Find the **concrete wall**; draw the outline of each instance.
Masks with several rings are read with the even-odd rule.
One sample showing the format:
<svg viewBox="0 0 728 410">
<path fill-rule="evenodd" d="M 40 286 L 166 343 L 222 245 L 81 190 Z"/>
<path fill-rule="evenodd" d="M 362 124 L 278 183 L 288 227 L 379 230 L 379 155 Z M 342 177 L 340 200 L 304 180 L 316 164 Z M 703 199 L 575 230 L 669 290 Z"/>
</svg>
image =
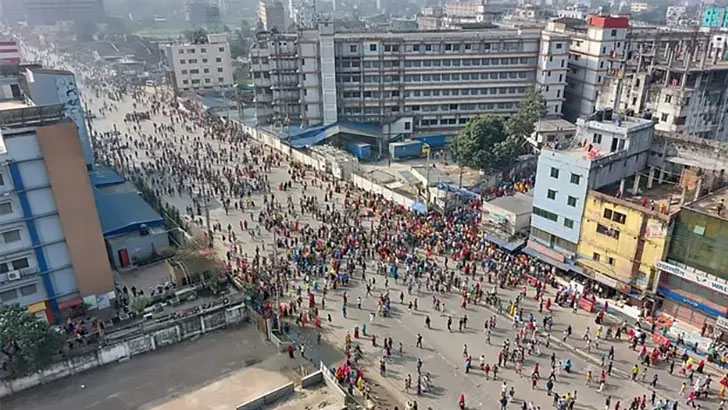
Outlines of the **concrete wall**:
<svg viewBox="0 0 728 410">
<path fill-rule="evenodd" d="M 277 401 L 294 394 L 294 383 L 292 382 L 268 392 L 236 407 L 236 410 L 257 410 L 268 406 Z"/>
<path fill-rule="evenodd" d="M 382 195 L 385 199 L 390 200 L 407 208 L 409 210 L 416 201 L 380 185 L 366 179 L 356 174 L 352 174 L 351 179 L 355 186 L 367 191 Z"/>
<path fill-rule="evenodd" d="M 67 122 L 49 126 L 37 127 L 36 132 L 40 149 L 43 155 L 57 208 L 74 271 L 79 292 L 82 296 L 102 294 L 113 291 L 113 277 L 105 249 L 101 226 L 91 188 L 77 128 L 74 123 Z"/>
<path fill-rule="evenodd" d="M 170 246 L 168 233 L 167 232 L 151 233 L 145 236 L 141 236 L 136 232 L 108 239 L 107 240 L 109 252 L 113 265 L 118 268 L 122 266 L 119 256 L 119 250 L 124 249 L 128 251 L 130 262 L 133 264 L 153 256 L 154 252 L 158 252 Z"/>
<path fill-rule="evenodd" d="M 124 340 L 116 343 L 101 347 L 90 353 L 55 363 L 43 371 L 26 377 L 13 380 L 7 380 L 0 384 L 0 398 L 43 384 L 90 369 L 112 363 L 125 360 L 137 355 L 154 350 L 162 346 L 174 344 L 198 335 L 207 332 L 226 326 L 238 324 L 245 320 L 249 316 L 243 304 L 235 306 L 223 306 L 209 313 L 190 318 L 200 323 L 199 331 L 187 332 L 181 324 L 176 322 L 168 327 L 140 336 Z"/>
</svg>

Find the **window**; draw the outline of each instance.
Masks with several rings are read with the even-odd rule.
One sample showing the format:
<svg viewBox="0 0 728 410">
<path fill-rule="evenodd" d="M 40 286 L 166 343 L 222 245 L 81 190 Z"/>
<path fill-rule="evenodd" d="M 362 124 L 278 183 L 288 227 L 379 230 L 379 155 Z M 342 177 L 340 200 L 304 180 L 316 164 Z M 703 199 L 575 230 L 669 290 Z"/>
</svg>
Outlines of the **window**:
<svg viewBox="0 0 728 410">
<path fill-rule="evenodd" d="M 602 135 L 597 133 L 596 132 L 593 136 L 592 140 L 594 144 L 600 144 L 602 141 Z"/>
<path fill-rule="evenodd" d="M 0 301 L 5 302 L 13 300 L 17 298 L 17 293 L 15 289 L 11 289 L 3 292 L 0 292 Z"/>
<path fill-rule="evenodd" d="M 29 263 L 28 258 L 18 258 L 20 259 L 16 259 L 11 262 L 12 268 L 16 270 L 27 268 L 29 267 Z"/>
<path fill-rule="evenodd" d="M 184 84 L 188 84 L 188 80 L 185 79 L 181 82 Z"/>
<path fill-rule="evenodd" d="M 572 173 L 570 178 L 570 182 L 573 184 L 578 185 L 580 184 L 580 180 L 581 176 L 577 174 Z"/>
<path fill-rule="evenodd" d="M 218 81 L 219 83 L 223 83 L 224 82 L 224 78 L 222 77 L 218 77 Z"/>
<path fill-rule="evenodd" d="M 203 58 L 202 61 L 202 63 L 207 63 L 208 61 L 208 59 L 207 58 Z"/>
<path fill-rule="evenodd" d="M 556 43 L 556 49 L 561 49 L 562 47 L 562 43 Z"/>
<path fill-rule="evenodd" d="M 221 57 L 217 57 L 216 60 L 216 62 L 220 63 L 221 61 L 222 63 L 222 59 Z"/>
<path fill-rule="evenodd" d="M 199 74 L 199 69 L 192 69 L 188 71 L 191 73 L 189 74 Z"/>
<path fill-rule="evenodd" d="M 375 52 L 377 51 L 377 45 L 375 44 L 370 44 L 370 51 Z"/>
<path fill-rule="evenodd" d="M 187 62 L 183 59 L 181 59 L 180 62 L 180 64 L 184 64 Z"/>
<path fill-rule="evenodd" d="M 617 33 L 617 30 L 616 29 L 612 29 L 611 31 L 611 35 L 612 37 L 616 37 Z"/>
<path fill-rule="evenodd" d="M 559 169 L 554 167 L 551 167 L 550 174 L 551 177 L 557 179 L 559 178 Z"/>
<path fill-rule="evenodd" d="M 224 52 L 225 50 L 225 48 L 223 47 L 219 47 L 219 52 Z"/>
<path fill-rule="evenodd" d="M 605 226 L 601 224 L 597 224 L 596 232 L 602 235 L 609 236 L 615 239 L 619 239 L 619 235 L 620 233 L 618 230 Z"/>
<path fill-rule="evenodd" d="M 593 260 L 598 262 L 599 260 L 600 262 L 600 254 L 595 252 L 594 252 L 592 256 L 592 258 Z"/>
<path fill-rule="evenodd" d="M 671 103 L 672 97 L 672 95 L 666 95 L 665 98 L 665 103 Z"/>
<path fill-rule="evenodd" d="M 6 231 L 2 233 L 3 241 L 6 244 L 20 241 L 21 239 L 20 230 L 18 229 L 14 229 L 16 230 Z"/>
<path fill-rule="evenodd" d="M 611 220 L 612 218 L 612 210 L 610 209 L 604 209 L 603 217 L 606 219 Z"/>
<path fill-rule="evenodd" d="M 0 216 L 5 215 L 11 214 L 13 211 L 10 201 L 8 201 L 0 203 Z"/>
<path fill-rule="evenodd" d="M 4 176 L 1 172 L 0 175 L 0 186 L 4 186 L 5 184 L 4 180 Z"/>
<path fill-rule="evenodd" d="M 209 78 L 205 78 L 204 81 L 206 83 L 210 83 L 211 81 L 211 79 Z"/>
<path fill-rule="evenodd" d="M 192 48 L 188 50 L 188 53 L 195 53 L 195 49 L 193 48 Z"/>
<path fill-rule="evenodd" d="M 574 225 L 574 221 L 568 218 L 564 218 L 564 226 L 570 229 L 573 229 Z"/>
<path fill-rule="evenodd" d="M 533 214 L 550 220 L 554 222 L 555 222 L 559 219 L 558 218 L 557 214 L 550 212 L 534 206 L 533 209 Z"/>
<path fill-rule="evenodd" d="M 183 70 L 185 69 L 181 70 L 181 74 L 187 74 L 187 70 Z"/>
<path fill-rule="evenodd" d="M 576 207 L 577 202 L 577 198 L 572 196 L 569 196 L 567 200 L 567 204 L 572 207 Z"/>
<path fill-rule="evenodd" d="M 548 189 L 547 194 L 548 199 L 555 200 L 556 198 L 556 191 L 554 190 Z"/>
<path fill-rule="evenodd" d="M 189 62 L 191 64 L 197 64 L 197 59 L 190 59 Z"/>
<path fill-rule="evenodd" d="M 206 75 L 207 74 L 209 73 L 209 69 L 208 68 L 204 68 L 203 71 Z"/>
<path fill-rule="evenodd" d="M 614 265 L 615 261 L 613 257 L 608 257 L 607 259 L 607 263 L 610 265 Z"/>
<path fill-rule="evenodd" d="M 34 294 L 37 292 L 36 285 L 37 284 L 29 284 L 31 285 L 27 285 L 20 288 L 20 292 L 22 296 L 29 296 Z"/>
<path fill-rule="evenodd" d="M 626 215 L 615 211 L 614 210 L 612 220 L 616 222 L 621 224 L 625 224 L 626 220 Z"/>
</svg>

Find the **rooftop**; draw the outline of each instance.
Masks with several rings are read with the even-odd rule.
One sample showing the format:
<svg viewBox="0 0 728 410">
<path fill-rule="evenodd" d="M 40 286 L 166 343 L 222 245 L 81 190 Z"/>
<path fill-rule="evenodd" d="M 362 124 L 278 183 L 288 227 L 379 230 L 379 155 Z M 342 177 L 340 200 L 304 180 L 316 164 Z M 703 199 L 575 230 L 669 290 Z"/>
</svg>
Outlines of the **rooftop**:
<svg viewBox="0 0 728 410">
<path fill-rule="evenodd" d="M 728 212 L 726 209 L 726 202 L 728 202 L 728 188 L 724 188 L 713 193 L 705 196 L 687 205 L 686 208 L 693 210 L 728 221 Z"/>
<path fill-rule="evenodd" d="M 147 203 L 143 200 L 141 196 L 135 192 L 130 192 L 107 194 L 94 190 L 95 199 L 104 237 L 131 233 L 139 230 L 143 224 L 149 228 L 160 227 L 164 224 L 163 218 Z"/>
<path fill-rule="evenodd" d="M 641 129 L 648 128 L 653 126 L 653 121 L 634 117 L 620 116 L 615 114 L 610 120 L 608 114 L 603 117 L 599 117 L 599 112 L 588 118 L 579 118 L 577 121 L 577 126 L 585 126 L 589 128 L 624 135 L 641 130 Z"/>
<path fill-rule="evenodd" d="M 3 100 L 5 101 L 0 101 L 0 111 L 22 108 L 30 107 L 31 106 L 24 101 L 22 100 Z"/>
<path fill-rule="evenodd" d="M 558 118 L 560 119 L 546 119 L 540 120 L 534 124 L 534 132 L 545 132 L 568 131 L 576 131 L 576 125 L 566 120 Z"/>
<path fill-rule="evenodd" d="M 532 212 L 533 204 L 533 193 L 525 194 L 517 192 L 515 194 L 496 198 L 488 202 L 489 204 L 514 213 L 514 214 L 519 215 L 529 214 Z"/>
<path fill-rule="evenodd" d="M 668 218 L 679 211 L 683 202 L 682 200 L 683 192 L 680 186 L 672 182 L 666 182 L 659 184 L 656 175 L 653 181 L 653 186 L 647 189 L 648 175 L 641 174 L 640 181 L 637 193 L 633 193 L 634 182 L 636 175 L 625 179 L 624 190 L 618 198 L 620 183 L 608 185 L 592 192 L 599 197 L 599 194 L 604 195 L 610 201 L 648 213 L 654 213 L 654 215 L 663 218 Z"/>
</svg>

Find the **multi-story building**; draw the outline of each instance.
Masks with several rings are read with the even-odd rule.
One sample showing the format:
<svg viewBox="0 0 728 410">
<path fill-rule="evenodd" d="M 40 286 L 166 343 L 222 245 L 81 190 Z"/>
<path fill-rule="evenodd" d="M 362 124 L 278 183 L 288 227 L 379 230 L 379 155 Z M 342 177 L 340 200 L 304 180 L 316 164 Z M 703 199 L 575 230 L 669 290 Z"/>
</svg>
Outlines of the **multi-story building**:
<svg viewBox="0 0 728 410">
<path fill-rule="evenodd" d="M 673 334 L 685 333 L 687 343 L 699 342 L 702 348 L 707 348 L 710 338 L 702 339 L 699 331 L 705 324 L 706 328 L 705 337 L 710 336 L 715 331 L 728 329 L 728 322 L 725 318 L 728 314 L 728 252 L 728 211 L 725 206 L 728 199 L 728 190 L 724 189 L 703 197 L 684 206 L 677 217 L 671 235 L 671 242 L 667 256 L 667 260 L 658 264 L 660 275 L 656 291 L 662 300 L 661 311 L 679 321 L 670 328 Z"/>
<path fill-rule="evenodd" d="M 698 136 L 703 138 L 727 140 L 726 124 L 728 118 L 725 114 L 728 89 L 728 59 L 725 54 L 728 49 L 728 37 L 725 33 L 678 30 L 662 31 L 646 28 L 630 28 L 628 35 L 628 44 L 622 53 L 617 52 L 610 56 L 611 67 L 604 82 L 597 107 L 613 107 L 620 111 L 650 116 L 658 121 L 656 130 Z"/>
<path fill-rule="evenodd" d="M 504 28 L 439 32 L 369 33 L 336 33 L 332 23 L 319 23 L 319 30 L 304 30 L 298 33 L 283 34 L 266 32 L 260 34 L 251 49 L 251 68 L 255 85 L 257 118 L 261 124 L 274 124 L 278 122 L 299 123 L 305 125 L 328 124 L 341 119 L 392 125 L 383 132 L 393 136 L 400 133 L 433 132 L 454 133 L 472 117 L 481 114 L 510 114 L 516 111 L 528 88 L 537 85 L 542 89 L 549 115 L 560 116 L 563 104 L 567 69 L 567 38 L 555 33 L 542 37 L 539 29 L 508 29 Z"/>
<path fill-rule="evenodd" d="M 643 169 L 646 165 L 654 127 L 651 121 L 634 118 L 611 118 L 608 113 L 605 118 L 579 119 L 577 123 L 577 132 L 570 145 L 554 149 L 544 148 L 539 156 L 534 190 L 533 211 L 529 244 L 527 250 L 539 255 L 544 255 L 568 267 L 574 267 L 588 192 L 618 182 L 620 192 L 625 192 L 625 179 Z"/>
<path fill-rule="evenodd" d="M 564 108 L 564 116 L 571 121 L 575 121 L 578 117 L 591 115 L 595 111 L 603 83 L 612 69 L 611 59 L 616 55 L 622 55 L 626 46 L 626 39 L 629 23 L 627 17 L 615 17 L 591 16 L 587 21 L 565 18 L 560 18 L 548 23 L 545 33 L 552 33 L 570 38 L 568 65 L 567 86 L 565 90 L 566 100 Z"/>
<path fill-rule="evenodd" d="M 651 9 L 653 7 L 649 4 L 651 3 L 643 2 L 632 2 L 630 5 L 630 12 L 635 13 L 642 13 L 647 11 Z"/>
<path fill-rule="evenodd" d="M 40 92 L 27 87 L 35 80 L 29 73 L 23 81 L 17 80 L 20 73 L 16 71 L 15 79 L 24 92 L 21 96 L 0 103 L 0 303 L 24 306 L 37 315 L 51 321 L 61 319 L 66 311 L 86 302 L 98 307 L 108 307 L 110 300 L 114 298 L 114 283 L 88 173 L 78 126 L 69 116 L 69 102 L 49 105 L 38 104 L 30 98 Z M 66 77 L 66 72 L 58 72 L 61 79 Z M 57 91 L 54 87 L 48 94 Z"/>
<path fill-rule="evenodd" d="M 672 220 L 679 207 L 674 206 L 673 197 L 679 197 L 679 192 L 673 192 L 672 185 L 652 186 L 656 182 L 654 171 L 646 182 L 640 185 L 640 173 L 632 182 L 631 190 L 616 197 L 613 192 L 592 190 L 588 191 L 585 206 L 577 252 L 577 264 L 583 268 L 584 274 L 611 288 L 626 294 L 632 293 L 632 289 L 651 292 L 655 284 L 657 264 L 664 259 L 667 251 Z"/>
<path fill-rule="evenodd" d="M 684 6 L 668 6 L 666 12 L 666 25 L 669 27 L 676 27 L 685 25 L 689 20 L 686 14 L 688 9 Z"/>
<path fill-rule="evenodd" d="M 261 0 L 258 4 L 258 20 L 262 23 L 264 30 L 282 32 L 286 30 L 286 12 L 282 2 L 275 0 Z"/>
<path fill-rule="evenodd" d="M 166 66 L 168 83 L 172 85 L 176 93 L 192 91 L 199 91 L 231 88 L 233 83 L 232 60 L 226 34 L 208 34 L 205 42 L 197 43 L 164 43 L 160 45 L 162 63 Z"/>
</svg>

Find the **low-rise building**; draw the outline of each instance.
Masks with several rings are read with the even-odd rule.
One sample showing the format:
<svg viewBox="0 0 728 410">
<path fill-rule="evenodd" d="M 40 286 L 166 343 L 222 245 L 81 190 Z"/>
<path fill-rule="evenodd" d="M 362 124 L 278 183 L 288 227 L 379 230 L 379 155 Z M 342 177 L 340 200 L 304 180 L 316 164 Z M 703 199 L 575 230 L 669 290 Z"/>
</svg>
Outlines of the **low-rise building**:
<svg viewBox="0 0 728 410">
<path fill-rule="evenodd" d="M 534 124 L 534 133 L 526 139 L 535 149 L 539 150 L 544 147 L 556 149 L 563 144 L 570 144 L 572 139 L 576 133 L 576 125 L 568 121 L 561 119 L 542 119 Z"/>
</svg>

